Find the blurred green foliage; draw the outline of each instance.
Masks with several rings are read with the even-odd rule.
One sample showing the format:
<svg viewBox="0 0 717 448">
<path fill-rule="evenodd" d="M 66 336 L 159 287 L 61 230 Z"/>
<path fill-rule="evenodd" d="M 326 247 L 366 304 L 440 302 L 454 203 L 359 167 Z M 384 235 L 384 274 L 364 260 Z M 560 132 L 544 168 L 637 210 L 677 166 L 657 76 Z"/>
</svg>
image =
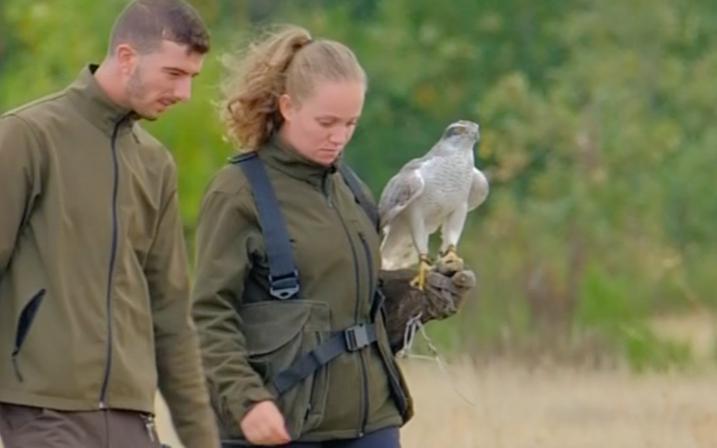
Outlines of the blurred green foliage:
<svg viewBox="0 0 717 448">
<path fill-rule="evenodd" d="M 712 172 L 717 165 L 717 101 L 717 3 L 706 0 L 624 0 L 616 3 L 593 0 L 453 0 L 447 3 L 430 0 L 351 1 L 325 0 L 193 0 L 212 29 L 213 50 L 195 84 L 192 102 L 177 107 L 147 126 L 172 150 L 180 170 L 180 196 L 190 252 L 199 201 L 209 178 L 234 150 L 225 141 L 214 108 L 222 69 L 219 58 L 264 24 L 290 22 L 306 26 L 315 35 L 339 39 L 353 48 L 369 75 L 369 92 L 361 122 L 346 155 L 378 197 L 383 186 L 402 164 L 428 150 L 448 123 L 457 119 L 478 120 L 483 128 L 476 164 L 490 174 L 492 191 L 485 205 L 470 215 L 459 250 L 478 274 L 479 283 L 456 318 L 431 325 L 442 344 L 483 354 L 500 344 L 527 345 L 547 334 L 565 341 L 595 330 L 640 366 L 683 360 L 685 350 L 659 339 L 645 327 L 646 318 L 657 312 L 714 307 L 717 264 L 717 213 Z M 102 59 L 111 22 L 125 0 L 1 0 L 0 5 L 0 111 L 66 86 L 86 63 Z"/>
</svg>

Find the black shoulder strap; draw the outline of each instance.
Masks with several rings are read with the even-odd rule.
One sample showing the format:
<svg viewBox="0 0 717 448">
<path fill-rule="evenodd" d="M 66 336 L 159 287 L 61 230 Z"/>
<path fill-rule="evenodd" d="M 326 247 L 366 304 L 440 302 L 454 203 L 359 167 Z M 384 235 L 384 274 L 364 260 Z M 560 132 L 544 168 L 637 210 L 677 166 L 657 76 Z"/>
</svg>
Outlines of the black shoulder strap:
<svg viewBox="0 0 717 448">
<path fill-rule="evenodd" d="M 271 286 L 270 293 L 278 299 L 287 299 L 297 295 L 299 288 L 298 272 L 295 268 L 290 241 L 279 205 L 269 178 L 262 162 L 253 151 L 232 157 L 230 163 L 237 164 L 242 168 L 251 185 L 256 206 L 258 211 L 260 226 L 262 230 L 263 239 L 267 252 L 270 273 L 269 278 Z"/>
<path fill-rule="evenodd" d="M 294 266 L 290 242 L 276 196 L 261 160 L 253 152 L 235 156 L 230 159 L 230 163 L 237 164 L 242 168 L 251 184 L 269 260 L 271 291 L 272 295 L 280 299 L 287 299 L 297 294 L 299 288 L 298 273 Z M 270 382 L 279 395 L 292 388 L 308 376 L 344 352 L 359 350 L 377 341 L 374 323 L 363 323 L 332 333 L 330 338 L 299 358 L 289 367 L 273 375 Z M 359 180 L 349 168 L 342 164 L 340 171 L 356 199 L 366 212 L 373 222 L 378 222 L 378 214 L 374 206 L 363 193 Z M 372 307 L 372 320 L 376 318 Z"/>
<path fill-rule="evenodd" d="M 345 181 L 351 190 L 359 204 L 364 210 L 377 230 L 379 227 L 379 217 L 377 208 L 369 199 L 365 194 L 363 190 L 360 182 L 357 176 L 349 166 L 344 163 L 341 163 L 338 168 Z"/>
</svg>

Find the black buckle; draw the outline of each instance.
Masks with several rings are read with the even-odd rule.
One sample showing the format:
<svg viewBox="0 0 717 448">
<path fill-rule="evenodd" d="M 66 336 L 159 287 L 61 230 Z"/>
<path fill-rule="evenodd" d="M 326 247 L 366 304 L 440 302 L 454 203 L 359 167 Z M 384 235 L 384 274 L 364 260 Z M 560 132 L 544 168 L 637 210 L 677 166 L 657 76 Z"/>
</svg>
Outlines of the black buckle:
<svg viewBox="0 0 717 448">
<path fill-rule="evenodd" d="M 344 337 L 346 345 L 347 350 L 350 352 L 358 350 L 370 344 L 369 337 L 367 328 L 365 324 L 359 324 L 344 330 Z"/>
<path fill-rule="evenodd" d="M 270 284 L 270 294 L 275 297 L 281 300 L 284 300 L 289 298 L 296 294 L 299 290 L 298 273 L 295 269 L 291 274 L 276 278 L 269 275 Z"/>
</svg>

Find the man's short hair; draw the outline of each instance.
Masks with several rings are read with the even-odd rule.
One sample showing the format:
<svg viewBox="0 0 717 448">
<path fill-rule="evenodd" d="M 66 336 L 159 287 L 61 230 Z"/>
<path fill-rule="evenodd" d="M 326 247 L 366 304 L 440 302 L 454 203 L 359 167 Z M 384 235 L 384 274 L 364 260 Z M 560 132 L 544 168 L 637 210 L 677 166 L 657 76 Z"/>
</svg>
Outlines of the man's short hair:
<svg viewBox="0 0 717 448">
<path fill-rule="evenodd" d="M 119 44 L 127 43 L 140 53 L 146 54 L 155 50 L 160 46 L 162 40 L 168 40 L 178 44 L 188 46 L 189 50 L 203 55 L 210 50 L 210 41 L 207 29 L 199 13 L 190 5 L 182 0 L 135 0 L 126 6 L 117 18 L 111 31 L 109 53 L 113 54 Z"/>
</svg>

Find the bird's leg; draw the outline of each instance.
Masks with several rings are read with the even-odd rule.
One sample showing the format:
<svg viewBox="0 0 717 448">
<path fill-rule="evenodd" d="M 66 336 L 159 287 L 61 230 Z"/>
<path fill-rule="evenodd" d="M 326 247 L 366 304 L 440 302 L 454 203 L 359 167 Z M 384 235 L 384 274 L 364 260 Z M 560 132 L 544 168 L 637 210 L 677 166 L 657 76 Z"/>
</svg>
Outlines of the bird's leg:
<svg viewBox="0 0 717 448">
<path fill-rule="evenodd" d="M 441 267 L 441 271 L 452 272 L 458 272 L 464 268 L 464 261 L 457 255 L 456 246 L 460 238 L 464 225 L 467 214 L 467 205 L 463 204 L 452 213 L 448 217 L 442 226 L 442 245 L 438 265 Z"/>
<path fill-rule="evenodd" d="M 411 286 L 420 290 L 423 291 L 427 276 L 428 272 L 431 267 L 427 254 L 419 254 L 419 263 L 417 276 L 410 282 Z"/>
<path fill-rule="evenodd" d="M 409 211 L 409 216 L 412 240 L 419 257 L 419 263 L 417 276 L 411 282 L 411 286 L 423 291 L 426 281 L 428 272 L 431 267 L 428 256 L 429 240 L 429 234 L 426 228 L 425 217 L 421 215 L 420 210 L 413 206 Z"/>
</svg>

